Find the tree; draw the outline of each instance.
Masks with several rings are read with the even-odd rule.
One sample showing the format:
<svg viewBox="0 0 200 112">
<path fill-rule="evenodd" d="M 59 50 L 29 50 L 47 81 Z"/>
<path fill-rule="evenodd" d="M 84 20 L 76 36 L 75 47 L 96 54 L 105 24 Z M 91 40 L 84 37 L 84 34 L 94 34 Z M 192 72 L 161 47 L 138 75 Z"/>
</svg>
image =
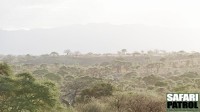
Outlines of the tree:
<svg viewBox="0 0 200 112">
<path fill-rule="evenodd" d="M 89 51 L 86 55 L 90 56 L 94 55 L 94 53 L 90 52 Z"/>
<path fill-rule="evenodd" d="M 166 66 L 162 63 L 155 63 L 155 65 L 154 65 L 156 68 L 156 72 L 158 73 L 160 69 L 160 68 Z"/>
<path fill-rule="evenodd" d="M 121 51 L 123 54 L 124 56 L 126 54 L 127 50 L 126 49 L 122 49 Z"/>
<path fill-rule="evenodd" d="M 60 55 L 56 52 L 52 52 L 51 51 L 50 56 L 54 56 L 55 57 Z"/>
<path fill-rule="evenodd" d="M 31 74 L 27 73 L 20 73 L 22 74 L 18 74 L 15 78 L 7 77 L 0 77 L 0 102 L 0 111 L 3 112 L 21 112 L 28 111 L 33 112 L 37 111 L 50 110 L 56 107 L 57 102 L 56 89 L 55 84 L 50 82 L 46 82 L 40 83 L 36 81 L 36 80 Z"/>
<path fill-rule="evenodd" d="M 76 98 L 80 95 L 81 91 L 85 89 L 91 85 L 98 80 L 94 80 L 94 79 L 87 76 L 86 76 L 84 77 L 83 77 L 75 79 L 71 82 L 67 84 L 62 88 L 62 92 L 64 92 L 64 95 L 62 96 L 62 100 L 64 100 L 68 102 L 69 104 L 69 105 L 73 106 L 76 102 Z"/>
<path fill-rule="evenodd" d="M 47 69 L 47 64 L 42 64 L 41 63 L 40 68 L 45 69 Z"/>
<path fill-rule="evenodd" d="M 81 96 L 82 98 L 86 97 L 90 97 L 88 98 L 93 97 L 98 98 L 104 96 L 108 96 L 112 95 L 113 90 L 113 86 L 111 84 L 103 83 L 99 83 L 101 84 L 97 84 L 90 89 L 85 89 L 81 92 Z"/>
<path fill-rule="evenodd" d="M 68 49 L 63 52 L 67 55 L 70 55 L 71 51 L 72 50 Z"/>
<path fill-rule="evenodd" d="M 60 82 L 61 81 L 61 77 L 58 75 L 60 74 L 48 73 L 45 75 L 45 79 L 46 78 L 53 81 Z"/>
<path fill-rule="evenodd" d="M 7 63 L 0 63 L 0 75 L 8 76 L 11 75 L 12 72 L 10 68 Z"/>
<path fill-rule="evenodd" d="M 122 67 L 122 61 L 120 60 L 114 60 L 113 64 L 112 65 L 113 68 L 117 70 L 116 71 L 117 73 L 121 73 Z"/>
<path fill-rule="evenodd" d="M 49 73 L 49 71 L 45 69 L 41 69 L 33 71 L 33 74 L 36 74 L 40 76 L 44 76 L 45 74 Z"/>
<path fill-rule="evenodd" d="M 124 68 L 126 71 L 126 72 L 131 69 L 132 65 L 132 63 L 130 62 L 123 62 Z"/>
<path fill-rule="evenodd" d="M 153 68 L 156 68 L 156 72 L 158 73 L 160 69 L 160 68 L 166 66 L 162 63 L 158 63 L 160 62 L 156 63 L 151 63 L 146 66 L 146 68 L 151 69 L 152 72 Z"/>
<path fill-rule="evenodd" d="M 7 63 L 11 63 L 14 62 L 15 58 L 13 55 L 5 55 L 7 56 L 3 57 L 2 61 Z"/>
</svg>

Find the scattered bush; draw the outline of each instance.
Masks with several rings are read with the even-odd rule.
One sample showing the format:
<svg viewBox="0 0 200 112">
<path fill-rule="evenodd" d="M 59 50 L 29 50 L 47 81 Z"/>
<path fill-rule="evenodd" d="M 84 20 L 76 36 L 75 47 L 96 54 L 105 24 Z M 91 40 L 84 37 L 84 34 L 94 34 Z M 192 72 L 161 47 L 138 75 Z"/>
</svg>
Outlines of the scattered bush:
<svg viewBox="0 0 200 112">
<path fill-rule="evenodd" d="M 168 85 L 166 82 L 163 82 L 159 81 L 155 83 L 155 86 L 162 87 L 164 87 Z"/>
<path fill-rule="evenodd" d="M 96 85 L 89 89 L 86 89 L 82 90 L 81 95 L 82 100 L 85 101 L 87 99 L 92 97 L 97 98 L 104 96 L 108 96 L 112 95 L 113 89 L 112 85 L 111 84 L 101 83 L 100 84 L 96 84 Z"/>
<path fill-rule="evenodd" d="M 110 103 L 112 108 L 115 109 L 115 112 L 164 112 L 165 110 L 165 101 L 160 98 L 159 98 L 156 96 L 147 95 L 137 94 L 118 94 L 120 95 L 115 95 L 113 98 L 112 102 Z"/>
<path fill-rule="evenodd" d="M 103 109 L 105 109 L 105 106 L 101 103 L 97 101 L 99 100 L 95 99 L 92 99 L 91 101 L 85 104 L 79 104 L 76 106 L 76 110 L 79 112 L 107 112 Z"/>
</svg>

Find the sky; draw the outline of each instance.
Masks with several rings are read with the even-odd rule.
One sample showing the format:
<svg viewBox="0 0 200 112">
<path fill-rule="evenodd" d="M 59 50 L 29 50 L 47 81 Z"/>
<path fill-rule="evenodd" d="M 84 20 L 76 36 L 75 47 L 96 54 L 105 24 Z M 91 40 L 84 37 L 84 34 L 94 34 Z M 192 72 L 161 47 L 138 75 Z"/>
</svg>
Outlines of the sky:
<svg viewBox="0 0 200 112">
<path fill-rule="evenodd" d="M 200 17 L 199 13 L 200 9 L 200 0 L 0 0 L 0 29 L 15 29 L 20 28 L 24 29 L 39 28 L 44 28 L 64 26 L 71 24 L 77 24 L 100 23 L 123 24 L 140 24 L 151 25 L 172 27 L 199 28 L 200 26 Z"/>
<path fill-rule="evenodd" d="M 199 51 L 199 47 L 198 43 L 200 34 L 199 35 L 200 25 L 200 17 L 199 13 L 200 9 L 200 0 L 0 0 L 0 30 L 7 31 L 7 32 L 0 33 L 0 54 L 24 54 L 28 53 L 33 54 L 38 54 L 50 52 L 52 50 L 62 51 L 66 48 L 77 50 L 81 50 L 87 52 L 91 51 L 104 52 L 113 52 L 121 48 L 126 48 L 131 51 L 136 50 L 142 50 L 157 49 L 161 48 L 165 50 L 194 50 Z M 51 36 L 43 37 L 39 35 L 36 40 L 41 39 L 41 42 L 29 43 L 27 37 L 18 37 L 26 34 L 17 33 L 15 36 L 7 36 L 15 34 L 13 31 L 23 30 L 28 32 L 28 31 L 36 29 L 51 29 L 72 26 L 77 27 L 73 30 L 81 29 L 78 25 L 83 25 L 84 32 L 90 32 L 90 30 L 84 30 L 91 24 L 96 24 L 96 27 L 102 27 L 91 32 L 91 34 L 87 33 L 87 35 L 80 30 L 78 30 L 81 35 L 74 35 L 77 33 L 67 34 L 65 35 L 77 38 L 74 39 L 80 40 L 84 43 L 79 46 L 75 43 L 71 43 L 70 45 L 65 45 L 62 41 L 69 41 L 73 38 L 65 37 L 64 33 L 60 32 L 59 37 L 53 37 Z M 112 28 L 120 27 L 130 31 L 129 33 L 123 31 L 120 35 L 126 35 L 126 37 L 121 36 L 114 37 L 118 34 L 110 34 L 106 33 L 102 34 L 107 40 L 112 40 L 113 46 L 106 45 L 114 49 L 107 50 L 103 45 L 98 44 L 95 46 L 92 42 L 88 41 L 93 37 L 96 41 L 104 42 L 101 36 L 97 36 L 96 31 L 104 29 L 107 27 L 105 24 L 113 25 L 114 27 L 110 26 L 107 31 L 120 31 L 118 30 L 112 30 Z M 138 32 L 150 31 L 151 29 L 155 30 L 149 36 L 140 34 L 135 35 L 131 33 L 130 34 L 132 27 L 127 29 L 124 25 L 134 25 L 144 26 L 150 30 L 142 29 Z M 52 45 L 52 44 L 56 38 L 60 40 L 56 46 L 50 46 L 47 48 L 42 48 L 43 44 Z M 164 28 L 170 29 L 169 34 L 163 31 Z M 161 28 L 163 34 L 159 34 L 156 29 L 158 29 Z M 51 38 L 52 41 L 46 42 L 44 38 Z M 144 45 L 143 40 L 152 42 Z M 26 50 L 17 49 L 17 47 L 26 48 L 28 49 Z M 27 34 L 30 38 L 37 38 Z M 21 40 L 15 44 L 17 40 L 22 39 Z M 158 42 L 163 40 L 167 40 L 164 42 Z M 31 45 L 28 47 L 27 42 Z M 38 45 L 38 49 L 34 47 Z M 34 35 L 34 32 L 29 34 Z M 177 34 L 173 35 L 175 31 Z"/>
</svg>

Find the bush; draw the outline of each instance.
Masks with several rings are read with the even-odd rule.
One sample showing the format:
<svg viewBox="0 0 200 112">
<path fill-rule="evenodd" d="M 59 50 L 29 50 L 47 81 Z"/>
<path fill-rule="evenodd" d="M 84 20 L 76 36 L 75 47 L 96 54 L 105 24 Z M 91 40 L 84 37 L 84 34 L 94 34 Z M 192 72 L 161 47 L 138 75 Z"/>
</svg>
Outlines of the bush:
<svg viewBox="0 0 200 112">
<path fill-rule="evenodd" d="M 172 90 L 175 92 L 187 92 L 191 90 L 189 89 L 194 89 L 194 85 L 187 84 L 187 85 L 178 86 L 173 88 Z"/>
<path fill-rule="evenodd" d="M 154 85 L 156 82 L 161 80 L 162 79 L 158 76 L 154 75 L 151 75 L 143 77 L 143 79 L 142 79 L 146 84 L 150 85 Z"/>
<path fill-rule="evenodd" d="M 161 99 L 156 96 L 149 95 L 135 94 L 121 94 L 114 96 L 112 102 L 111 100 L 111 104 L 110 102 L 112 108 L 115 109 L 115 112 L 161 112 L 165 111 L 165 101 Z"/>
<path fill-rule="evenodd" d="M 14 78 L 10 77 L 0 77 L 0 88 L 1 92 L 0 97 L 4 99 L 0 100 L 0 111 L 3 112 L 35 112 L 41 110 L 50 110 L 57 106 L 58 103 L 57 98 L 58 98 L 57 93 L 56 85 L 55 84 L 50 82 L 46 82 L 40 83 L 36 81 L 36 80 L 31 74 L 27 73 L 23 73 L 16 75 Z"/>
<path fill-rule="evenodd" d="M 57 74 L 51 73 L 49 73 L 45 75 L 46 78 L 53 81 L 57 81 L 57 82 L 61 81 L 61 77 Z"/>
<path fill-rule="evenodd" d="M 196 72 L 188 72 L 184 73 L 184 74 L 179 77 L 181 77 L 194 78 L 198 78 L 199 76 L 200 75 Z"/>
<path fill-rule="evenodd" d="M 82 90 L 81 94 L 81 98 L 84 100 L 86 99 L 84 98 L 89 98 L 93 97 L 98 98 L 104 96 L 108 96 L 112 95 L 113 89 L 112 85 L 111 84 L 101 83 L 102 84 L 97 84 L 91 88 L 90 89 L 86 89 Z"/>
<path fill-rule="evenodd" d="M 163 82 L 160 81 L 156 82 L 155 86 L 162 87 L 164 87 L 168 85 L 166 82 Z"/>
<path fill-rule="evenodd" d="M 9 65 L 6 63 L 0 63 L 0 75 L 6 76 L 10 76 L 12 73 L 12 72 Z"/>
<path fill-rule="evenodd" d="M 76 110 L 79 112 L 106 112 L 104 108 L 104 105 L 101 103 L 97 101 L 99 100 L 95 99 L 92 99 L 91 101 L 85 104 L 79 104 L 76 106 Z"/>
</svg>

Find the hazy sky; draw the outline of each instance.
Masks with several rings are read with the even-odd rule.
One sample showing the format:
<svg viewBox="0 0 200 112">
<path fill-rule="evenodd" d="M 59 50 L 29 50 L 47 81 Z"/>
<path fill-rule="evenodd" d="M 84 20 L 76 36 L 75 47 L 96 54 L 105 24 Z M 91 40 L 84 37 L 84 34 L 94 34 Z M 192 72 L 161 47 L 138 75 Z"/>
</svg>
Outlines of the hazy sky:
<svg viewBox="0 0 200 112">
<path fill-rule="evenodd" d="M 85 52 L 114 52 L 125 47 L 130 51 L 157 49 L 170 50 L 186 50 L 191 51 L 193 50 L 200 51 L 200 31 L 200 1 L 198 0 L 0 0 L 0 29 L 5 30 L 0 32 L 0 54 L 37 54 L 48 53 L 51 51 L 58 51 L 61 53 L 65 49 L 79 50 Z M 38 29 L 38 31 L 12 31 L 20 29 Z M 60 29 L 45 30 L 41 30 L 44 28 L 58 28 Z M 92 27 L 90 23 L 96 23 Z M 62 26 L 66 28 L 62 30 Z"/>
<path fill-rule="evenodd" d="M 124 24 L 139 24 L 152 25 L 173 27 L 200 28 L 200 17 L 199 13 L 200 9 L 200 0 L 0 0 L 0 28 L 6 29 L 27 28 L 55 27 L 68 25 L 71 24 L 76 24 L 99 23 Z"/>
</svg>

